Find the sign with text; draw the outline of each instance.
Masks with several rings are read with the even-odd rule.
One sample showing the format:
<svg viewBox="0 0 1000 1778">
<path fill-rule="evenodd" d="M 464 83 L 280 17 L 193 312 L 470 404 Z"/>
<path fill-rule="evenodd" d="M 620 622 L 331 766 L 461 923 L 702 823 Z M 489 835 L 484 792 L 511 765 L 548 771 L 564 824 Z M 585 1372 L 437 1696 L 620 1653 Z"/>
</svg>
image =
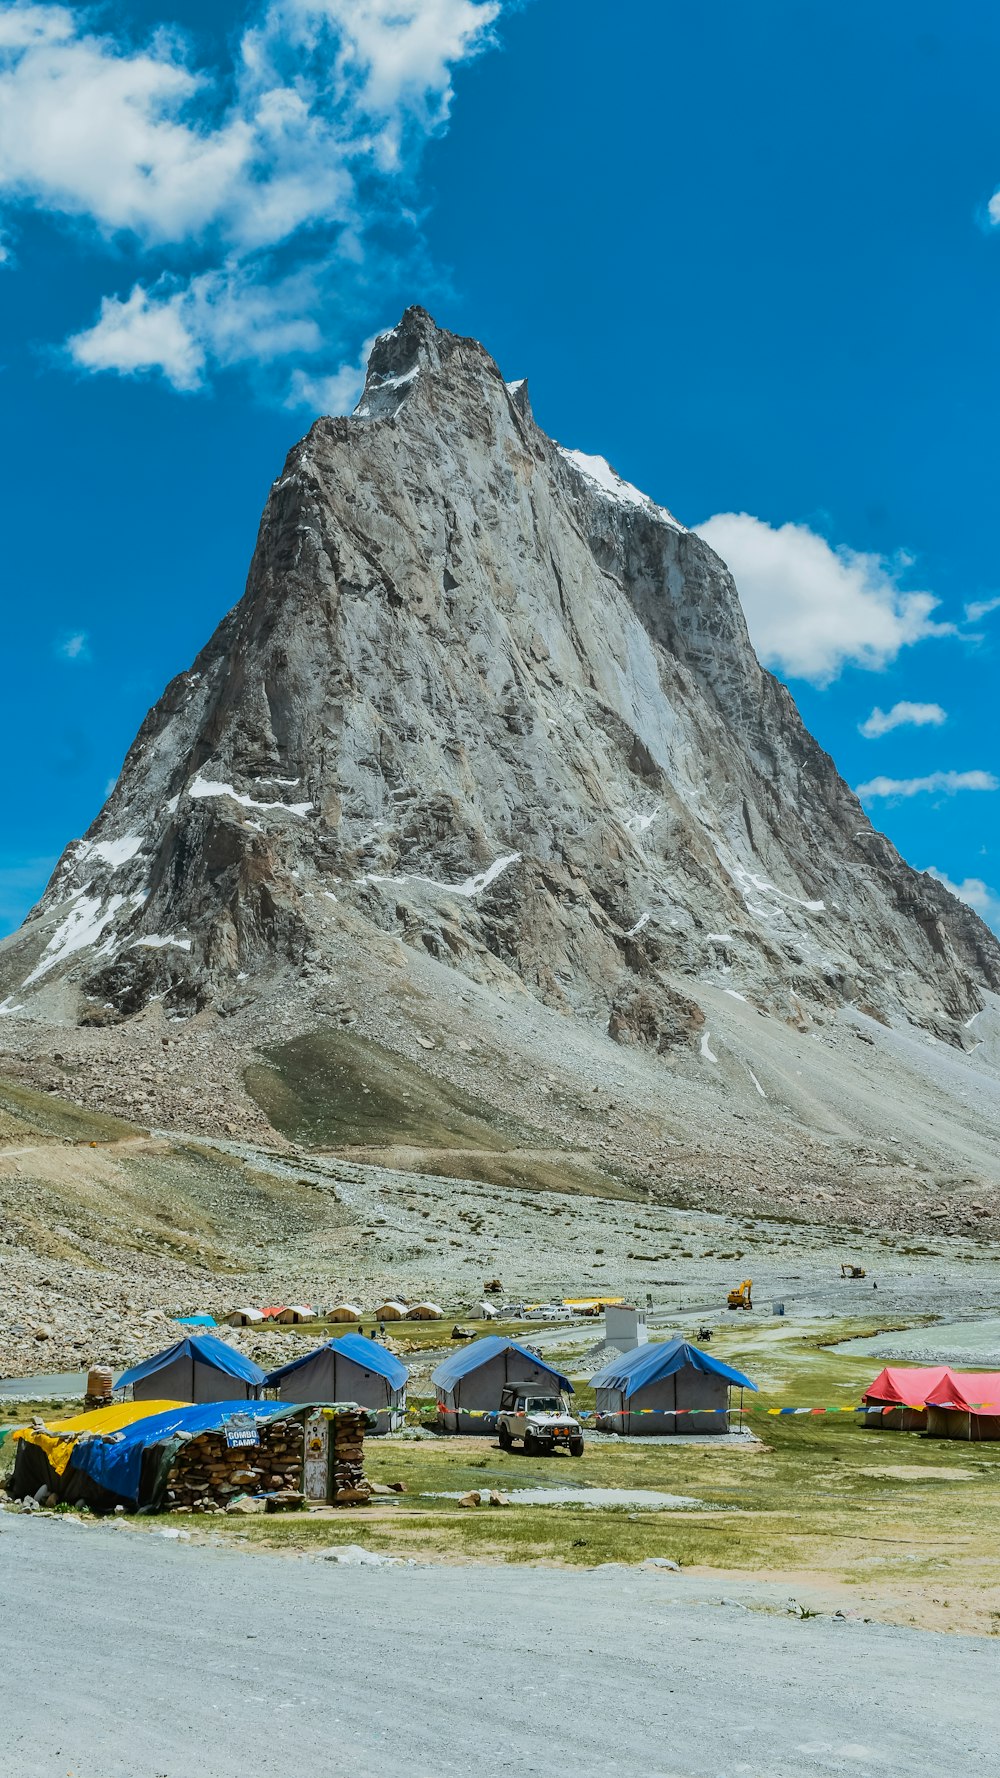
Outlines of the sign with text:
<svg viewBox="0 0 1000 1778">
<path fill-rule="evenodd" d="M 231 1448 L 243 1448 L 259 1446 L 259 1434 L 257 1425 L 253 1417 L 247 1414 L 238 1414 L 228 1417 L 224 1428 L 227 1446 Z"/>
</svg>

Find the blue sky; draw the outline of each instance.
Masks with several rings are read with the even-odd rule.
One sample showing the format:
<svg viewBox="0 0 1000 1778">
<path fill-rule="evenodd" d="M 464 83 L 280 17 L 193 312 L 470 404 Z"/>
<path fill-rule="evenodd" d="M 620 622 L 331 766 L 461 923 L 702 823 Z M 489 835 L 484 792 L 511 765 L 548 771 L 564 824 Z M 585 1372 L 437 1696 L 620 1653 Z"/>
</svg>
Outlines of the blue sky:
<svg viewBox="0 0 1000 1778">
<path fill-rule="evenodd" d="M 615 9 L 593 0 L 257 0 L 253 5 L 125 0 L 103 10 L 0 2 L 0 377 L 6 667 L 0 733 L 7 768 L 0 840 L 0 932 L 24 916 L 63 845 L 92 821 L 146 710 L 240 595 L 267 487 L 315 413 L 350 407 L 363 342 L 419 300 L 445 325 L 482 337 L 510 377 L 528 374 L 538 420 L 564 443 L 600 454 L 712 541 L 733 565 L 758 651 L 790 684 L 809 725 L 911 863 L 943 872 L 1000 929 L 1000 748 L 993 706 L 1000 627 L 1000 566 L 996 546 L 1000 387 L 1000 247 L 998 103 L 1000 14 L 980 0 L 945 15 L 938 4 L 802 6 L 800 0 L 719 0 L 710 8 L 642 0 Z"/>
</svg>

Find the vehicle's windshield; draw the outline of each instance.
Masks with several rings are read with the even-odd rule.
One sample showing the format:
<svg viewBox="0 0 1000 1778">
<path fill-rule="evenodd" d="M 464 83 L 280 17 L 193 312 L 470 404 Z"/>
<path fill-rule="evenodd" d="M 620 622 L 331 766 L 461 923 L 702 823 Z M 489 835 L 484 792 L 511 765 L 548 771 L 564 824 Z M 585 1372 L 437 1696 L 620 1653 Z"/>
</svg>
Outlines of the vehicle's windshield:
<svg viewBox="0 0 1000 1778">
<path fill-rule="evenodd" d="M 534 1396 L 527 1399 L 527 1407 L 529 1412 L 542 1412 L 559 1413 L 565 1411 L 563 1402 L 556 1396 Z"/>
</svg>

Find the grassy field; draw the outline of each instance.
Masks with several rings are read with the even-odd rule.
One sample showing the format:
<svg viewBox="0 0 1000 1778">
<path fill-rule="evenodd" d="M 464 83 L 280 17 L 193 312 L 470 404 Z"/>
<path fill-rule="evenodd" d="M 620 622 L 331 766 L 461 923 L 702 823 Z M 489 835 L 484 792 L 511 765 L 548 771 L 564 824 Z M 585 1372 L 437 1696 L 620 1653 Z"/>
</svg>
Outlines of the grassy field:
<svg viewBox="0 0 1000 1778">
<path fill-rule="evenodd" d="M 663 1556 L 699 1570 L 777 1580 L 805 1604 L 931 1627 L 1000 1634 L 1000 1539 L 995 1508 L 1000 1477 L 1000 1443 L 970 1444 L 864 1429 L 851 1412 L 779 1417 L 765 1411 L 776 1407 L 851 1407 L 879 1365 L 832 1349 L 844 1340 L 884 1330 L 874 1319 L 805 1325 L 743 1317 L 718 1329 L 711 1350 L 757 1378 L 762 1390 L 745 1422 L 755 1436 L 744 1444 L 678 1439 L 665 1443 L 588 1440 L 582 1460 L 501 1451 L 493 1437 L 369 1439 L 365 1469 L 372 1482 L 403 1483 L 405 1491 L 354 1510 L 253 1518 L 213 1515 L 169 1515 L 133 1522 L 137 1532 L 177 1527 L 274 1551 L 322 1551 L 344 1542 L 416 1560 L 591 1566 Z M 486 1503 L 490 1492 L 550 1487 L 649 1490 L 693 1498 L 699 1505 L 677 1511 Z M 26 1420 L 34 1410 L 55 1419 L 53 1403 L 0 1407 L 0 1423 Z M 440 1495 L 476 1490 L 485 1498 L 479 1508 L 465 1509 Z M 578 1384 L 575 1405 L 585 1411 L 594 1401 L 589 1384 Z M 413 1323 L 421 1338 L 440 1339 L 441 1323 Z M 0 1444 L 0 1474 L 11 1451 L 7 1439 Z M 573 1354 L 551 1355 L 572 1372 Z"/>
<path fill-rule="evenodd" d="M 537 1334 L 539 1324 L 528 1321 L 483 1321 L 456 1313 L 446 1314 L 442 1320 L 406 1320 L 385 1323 L 386 1334 L 404 1349 L 404 1357 L 413 1351 L 436 1348 L 457 1349 L 460 1343 L 451 1339 L 452 1327 L 457 1324 L 469 1329 L 477 1336 L 496 1334 L 530 1344 L 533 1330 Z M 265 1331 L 278 1339 L 292 1335 L 320 1340 L 357 1332 L 358 1326 L 362 1326 L 366 1336 L 378 1327 L 378 1318 L 366 1313 L 359 1322 L 339 1323 L 321 1318 L 294 1326 L 275 1324 L 265 1330 L 255 1327 L 255 1332 Z M 601 1336 L 598 1330 L 594 1335 L 595 1340 Z"/>
<path fill-rule="evenodd" d="M 116 1142 L 138 1133 L 135 1126 L 106 1114 L 90 1111 L 55 1096 L 38 1092 L 0 1076 L 0 1148 L 22 1144 L 33 1145 L 46 1142 L 103 1143 Z"/>
<path fill-rule="evenodd" d="M 919 1625 L 1000 1634 L 1000 1539 L 996 1515 L 1000 1444 L 969 1444 L 863 1429 L 851 1412 L 781 1418 L 755 1412 L 746 1419 L 756 1438 L 745 1446 L 678 1440 L 665 1444 L 588 1441 L 582 1460 L 501 1452 L 492 1437 L 369 1440 L 365 1468 L 373 1482 L 404 1482 L 406 1493 L 347 1513 L 253 1519 L 177 1517 L 177 1526 L 239 1538 L 262 1548 L 318 1551 L 342 1542 L 425 1560 L 591 1565 L 666 1556 L 688 1567 L 781 1580 L 804 1601 Z M 812 1329 L 768 1322 L 747 1326 L 743 1320 L 717 1335 L 712 1349 L 759 1378 L 762 1406 L 844 1406 L 856 1401 L 878 1365 L 830 1351 L 831 1344 L 878 1330 L 876 1322 L 854 1321 Z M 531 1505 L 463 1509 L 440 1493 L 587 1485 L 661 1491 L 698 1500 L 698 1508 L 666 1512 Z M 585 1407 L 593 1392 L 581 1384 L 576 1403 Z"/>
</svg>

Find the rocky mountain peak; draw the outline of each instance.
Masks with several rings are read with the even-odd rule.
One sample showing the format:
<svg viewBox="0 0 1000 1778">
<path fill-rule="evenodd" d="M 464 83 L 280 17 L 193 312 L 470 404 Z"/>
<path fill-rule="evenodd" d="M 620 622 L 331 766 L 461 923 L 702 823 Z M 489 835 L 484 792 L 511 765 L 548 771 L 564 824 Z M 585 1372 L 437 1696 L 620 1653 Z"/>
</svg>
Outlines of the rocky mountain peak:
<svg viewBox="0 0 1000 1778">
<path fill-rule="evenodd" d="M 439 329 L 424 309 L 413 308 L 373 346 L 364 393 L 353 417 L 317 421 L 270 491 L 244 597 L 146 718 L 112 795 L 84 839 L 69 845 L 38 908 L 0 951 L 0 993 L 6 1010 L 55 1019 L 133 1016 L 156 1002 L 175 1018 L 251 996 L 315 994 L 317 982 L 409 953 L 501 995 L 527 994 L 618 1039 L 666 1056 L 701 1042 L 703 983 L 798 1025 L 848 1002 L 884 1020 L 908 1020 L 956 1043 L 1000 978 L 1000 946 L 973 913 L 899 859 L 803 726 L 789 692 L 756 662 L 731 576 L 709 547 L 600 458 L 557 445 L 534 424 L 524 382 L 508 384 L 482 345 Z"/>
</svg>

